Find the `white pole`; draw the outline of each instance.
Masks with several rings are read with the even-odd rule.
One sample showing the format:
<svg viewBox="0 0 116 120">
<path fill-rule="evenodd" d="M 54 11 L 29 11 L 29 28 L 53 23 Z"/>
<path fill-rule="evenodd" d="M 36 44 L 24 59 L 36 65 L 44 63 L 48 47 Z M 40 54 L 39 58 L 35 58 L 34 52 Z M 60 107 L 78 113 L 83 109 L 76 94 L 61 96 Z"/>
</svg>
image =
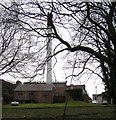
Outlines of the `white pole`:
<svg viewBox="0 0 116 120">
<path fill-rule="evenodd" d="M 97 99 L 97 86 L 95 86 L 96 90 L 96 104 L 98 102 Z"/>
</svg>

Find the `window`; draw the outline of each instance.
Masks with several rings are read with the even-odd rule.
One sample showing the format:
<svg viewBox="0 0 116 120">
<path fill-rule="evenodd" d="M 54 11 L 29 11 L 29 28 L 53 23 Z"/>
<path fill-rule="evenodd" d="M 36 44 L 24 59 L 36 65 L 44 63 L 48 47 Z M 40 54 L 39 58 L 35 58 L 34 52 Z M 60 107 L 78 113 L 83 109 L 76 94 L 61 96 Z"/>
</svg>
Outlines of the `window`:
<svg viewBox="0 0 116 120">
<path fill-rule="evenodd" d="M 59 96 L 59 94 L 57 92 L 55 96 Z"/>
<path fill-rule="evenodd" d="M 43 95 L 44 97 L 48 97 L 48 93 L 44 93 Z"/>
<path fill-rule="evenodd" d="M 23 98 L 23 93 L 18 93 L 18 100 L 22 100 Z"/>
<path fill-rule="evenodd" d="M 33 93 L 29 93 L 29 100 L 33 100 L 34 98 L 34 94 Z"/>
<path fill-rule="evenodd" d="M 95 100 L 97 100 L 97 96 L 95 96 Z"/>
</svg>

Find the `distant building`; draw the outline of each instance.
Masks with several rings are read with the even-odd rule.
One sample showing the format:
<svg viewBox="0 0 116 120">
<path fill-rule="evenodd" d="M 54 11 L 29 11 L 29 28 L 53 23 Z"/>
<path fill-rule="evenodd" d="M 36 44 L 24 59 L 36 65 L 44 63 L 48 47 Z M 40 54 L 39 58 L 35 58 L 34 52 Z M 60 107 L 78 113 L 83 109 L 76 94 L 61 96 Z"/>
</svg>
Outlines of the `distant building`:
<svg viewBox="0 0 116 120">
<path fill-rule="evenodd" d="M 106 92 L 104 92 L 100 94 L 93 94 L 93 100 L 96 100 L 98 104 L 104 104 L 104 101 L 107 101 L 107 99 L 108 98 L 104 97 L 104 93 Z"/>
<path fill-rule="evenodd" d="M 67 96 L 68 100 L 72 100 L 72 98 L 68 95 L 69 94 L 65 92 L 65 90 L 70 89 L 74 89 L 79 88 L 83 89 L 84 93 L 86 93 L 85 86 L 83 85 L 84 86 L 76 85 L 76 86 L 74 85 L 66 86 L 66 82 L 56 82 L 51 84 L 41 83 L 33 83 L 19 84 L 14 90 L 14 99 L 15 101 L 24 102 L 30 102 L 45 103 L 52 103 L 65 102 Z"/>
<path fill-rule="evenodd" d="M 96 100 L 98 104 L 102 104 L 103 98 L 102 99 L 102 94 L 93 94 L 93 100 Z"/>
</svg>

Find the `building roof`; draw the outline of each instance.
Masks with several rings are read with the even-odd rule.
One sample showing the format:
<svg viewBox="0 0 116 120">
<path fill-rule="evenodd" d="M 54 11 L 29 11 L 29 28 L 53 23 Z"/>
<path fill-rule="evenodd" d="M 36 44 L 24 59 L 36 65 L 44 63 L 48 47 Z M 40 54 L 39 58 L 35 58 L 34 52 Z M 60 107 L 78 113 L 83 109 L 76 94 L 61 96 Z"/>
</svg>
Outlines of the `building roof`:
<svg viewBox="0 0 116 120">
<path fill-rule="evenodd" d="M 23 85 L 19 85 L 13 90 L 16 91 L 52 91 L 54 87 L 54 85 L 52 84 L 21 84 Z"/>
<path fill-rule="evenodd" d="M 53 85 L 56 87 L 65 87 L 66 86 L 66 82 L 53 82 Z"/>
<path fill-rule="evenodd" d="M 84 90 L 85 90 L 85 85 L 74 85 L 72 84 L 66 87 L 68 88 L 72 87 L 71 86 L 75 88 L 80 88 Z"/>
</svg>

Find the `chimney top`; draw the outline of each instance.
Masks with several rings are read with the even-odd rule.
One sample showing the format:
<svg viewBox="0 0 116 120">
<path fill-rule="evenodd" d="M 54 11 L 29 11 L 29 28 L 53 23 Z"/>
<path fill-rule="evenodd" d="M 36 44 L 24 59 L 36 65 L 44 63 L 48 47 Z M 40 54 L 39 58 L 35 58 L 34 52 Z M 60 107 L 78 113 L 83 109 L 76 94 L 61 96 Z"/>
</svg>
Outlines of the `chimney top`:
<svg viewBox="0 0 116 120">
<path fill-rule="evenodd" d="M 17 85 L 21 85 L 23 83 L 21 81 L 17 80 L 16 83 Z"/>
</svg>

